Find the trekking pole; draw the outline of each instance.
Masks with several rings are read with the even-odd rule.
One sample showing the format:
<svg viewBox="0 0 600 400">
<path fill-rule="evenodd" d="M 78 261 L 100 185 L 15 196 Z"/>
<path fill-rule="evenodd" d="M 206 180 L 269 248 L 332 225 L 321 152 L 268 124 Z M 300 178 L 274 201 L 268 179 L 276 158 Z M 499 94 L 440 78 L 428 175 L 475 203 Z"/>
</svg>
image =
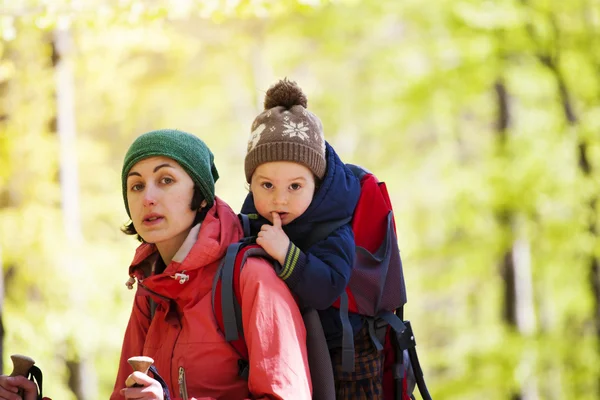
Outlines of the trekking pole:
<svg viewBox="0 0 600 400">
<path fill-rule="evenodd" d="M 13 371 L 10 375 L 11 377 L 20 376 L 28 377 L 29 371 L 36 362 L 31 358 L 23 355 L 15 354 L 10 356 L 13 363 Z M 23 389 L 18 389 L 18 395 L 23 398 L 24 393 Z"/>
<path fill-rule="evenodd" d="M 143 373 L 147 375 L 149 369 L 155 361 L 151 357 L 143 356 L 135 356 L 128 359 L 128 363 L 130 364 L 134 371 L 138 371 Z M 124 384 L 128 387 L 138 387 L 142 385 L 137 384 L 129 375 Z"/>
<path fill-rule="evenodd" d="M 148 375 L 148 372 L 152 372 L 154 379 L 159 382 L 163 390 L 164 400 L 171 400 L 170 393 L 168 386 L 164 380 L 160 375 L 157 370 L 156 366 L 153 365 L 154 361 L 151 357 L 145 356 L 135 356 L 129 358 L 128 362 L 132 367 L 134 371 L 138 371 Z M 136 383 L 130 375 L 127 379 L 125 383 L 127 387 L 141 387 L 142 385 Z"/>
</svg>

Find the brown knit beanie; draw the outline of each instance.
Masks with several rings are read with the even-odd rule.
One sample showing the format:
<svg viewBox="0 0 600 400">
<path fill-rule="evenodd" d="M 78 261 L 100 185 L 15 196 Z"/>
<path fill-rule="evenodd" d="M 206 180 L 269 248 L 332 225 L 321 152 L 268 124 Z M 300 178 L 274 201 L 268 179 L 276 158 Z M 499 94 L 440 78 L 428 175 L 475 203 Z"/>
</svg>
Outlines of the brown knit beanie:
<svg viewBox="0 0 600 400">
<path fill-rule="evenodd" d="M 295 82 L 284 79 L 270 87 L 265 96 L 264 105 L 264 110 L 253 122 L 245 160 L 245 171 L 247 182 L 250 183 L 252 175 L 259 165 L 266 162 L 283 161 L 291 161 L 305 165 L 321 180 L 325 174 L 326 169 L 325 146 L 322 124 L 318 117 L 306 109 L 307 105 L 307 99 L 301 89 Z"/>
</svg>

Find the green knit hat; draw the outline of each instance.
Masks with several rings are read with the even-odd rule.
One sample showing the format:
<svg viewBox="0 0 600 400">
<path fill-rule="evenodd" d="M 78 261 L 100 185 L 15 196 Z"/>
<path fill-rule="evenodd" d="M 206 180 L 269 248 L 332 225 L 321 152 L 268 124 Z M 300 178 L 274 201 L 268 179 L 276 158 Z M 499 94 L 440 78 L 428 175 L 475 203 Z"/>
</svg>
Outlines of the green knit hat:
<svg viewBox="0 0 600 400">
<path fill-rule="evenodd" d="M 201 139 L 191 134 L 178 130 L 164 129 L 149 132 L 141 135 L 133 142 L 125 156 L 122 172 L 122 188 L 126 211 L 130 215 L 127 199 L 127 174 L 136 163 L 144 159 L 155 156 L 162 156 L 170 158 L 178 162 L 189 175 L 200 190 L 207 202 L 209 208 L 214 203 L 215 191 L 214 186 L 219 177 L 218 172 L 214 164 L 214 157 L 211 151 Z"/>
</svg>

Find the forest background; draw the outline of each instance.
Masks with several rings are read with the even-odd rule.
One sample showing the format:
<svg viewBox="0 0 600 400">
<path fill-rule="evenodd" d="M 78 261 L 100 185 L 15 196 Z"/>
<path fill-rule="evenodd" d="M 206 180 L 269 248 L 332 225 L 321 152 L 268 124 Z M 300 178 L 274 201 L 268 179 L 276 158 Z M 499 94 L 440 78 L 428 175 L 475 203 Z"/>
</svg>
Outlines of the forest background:
<svg viewBox="0 0 600 400">
<path fill-rule="evenodd" d="M 134 294 L 126 289 L 127 269 L 137 242 L 118 230 L 127 221 L 120 189 L 120 171 L 125 150 L 137 135 L 157 128 L 177 128 L 199 135 L 214 152 L 221 177 L 216 192 L 238 211 L 246 192 L 242 166 L 251 122 L 261 110 L 265 90 L 280 77 L 297 81 L 308 95 L 310 109 L 322 118 L 326 137 L 345 161 L 362 164 L 386 181 L 393 200 L 409 298 L 404 314 L 412 321 L 427 382 L 434 399 L 543 400 L 600 398 L 600 247 L 599 243 L 600 149 L 600 2 L 593 0 L 383 0 L 379 1 L 335 0 L 0 0 L 0 228 L 2 371 L 11 373 L 10 353 L 33 356 L 45 374 L 45 393 L 56 399 L 106 399 L 113 385 L 122 338 Z"/>
</svg>

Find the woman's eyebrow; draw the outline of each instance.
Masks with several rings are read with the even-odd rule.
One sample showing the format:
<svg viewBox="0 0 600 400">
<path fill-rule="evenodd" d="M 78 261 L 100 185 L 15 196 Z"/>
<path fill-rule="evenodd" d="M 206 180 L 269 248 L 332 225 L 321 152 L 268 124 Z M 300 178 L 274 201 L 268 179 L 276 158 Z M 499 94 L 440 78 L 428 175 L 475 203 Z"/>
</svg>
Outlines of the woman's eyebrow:
<svg viewBox="0 0 600 400">
<path fill-rule="evenodd" d="M 164 167 L 174 168 L 168 163 L 164 163 L 159 165 L 154 168 L 153 172 L 157 172 L 160 169 Z"/>
<path fill-rule="evenodd" d="M 160 169 L 164 167 L 174 168 L 168 163 L 163 163 L 165 164 L 161 164 L 155 167 L 153 171 L 154 173 L 158 171 Z M 134 176 L 139 176 L 141 177 L 140 173 L 133 171 L 131 171 L 127 176 L 127 177 Z"/>
</svg>

